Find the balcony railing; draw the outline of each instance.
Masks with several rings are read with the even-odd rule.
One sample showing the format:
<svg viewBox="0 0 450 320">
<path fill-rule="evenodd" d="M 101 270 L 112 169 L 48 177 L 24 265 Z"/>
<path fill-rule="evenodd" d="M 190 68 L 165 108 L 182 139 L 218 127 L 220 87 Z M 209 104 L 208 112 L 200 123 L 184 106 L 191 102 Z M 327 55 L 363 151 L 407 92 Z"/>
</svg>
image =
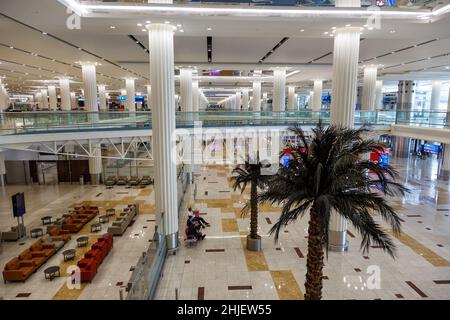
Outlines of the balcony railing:
<svg viewBox="0 0 450 320">
<path fill-rule="evenodd" d="M 111 130 L 144 130 L 152 128 L 151 113 L 147 111 L 139 112 L 127 112 L 123 111 L 117 112 L 64 112 L 60 111 L 54 112 L 8 112 L 0 114 L 0 135 L 13 134 L 24 134 Z M 291 112 L 281 112 L 263 111 L 259 112 L 245 111 L 214 111 L 192 112 L 176 112 L 176 128 L 191 128 L 195 126 L 212 127 L 263 126 L 315 125 L 319 121 L 328 125 L 330 121 L 330 111 L 324 111 L 315 112 L 306 110 Z M 450 113 L 444 112 L 406 111 L 356 111 L 354 124 L 358 126 L 366 124 L 374 126 L 398 124 L 442 128 L 450 128 Z"/>
</svg>

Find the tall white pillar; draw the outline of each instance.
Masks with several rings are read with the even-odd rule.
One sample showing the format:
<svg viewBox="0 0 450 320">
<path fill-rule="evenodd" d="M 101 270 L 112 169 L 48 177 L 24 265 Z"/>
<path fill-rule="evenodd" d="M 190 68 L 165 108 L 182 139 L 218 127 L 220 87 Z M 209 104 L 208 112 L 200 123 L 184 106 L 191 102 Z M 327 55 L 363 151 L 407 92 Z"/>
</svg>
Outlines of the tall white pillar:
<svg viewBox="0 0 450 320">
<path fill-rule="evenodd" d="M 181 111 L 186 112 L 192 112 L 192 70 L 190 69 L 181 69 L 180 72 L 180 84 L 181 106 Z"/>
<path fill-rule="evenodd" d="M 243 111 L 247 111 L 249 108 L 249 91 L 246 87 L 242 92 L 242 101 Z"/>
<path fill-rule="evenodd" d="M 102 156 L 101 149 L 101 143 L 97 143 L 92 145 L 92 157 L 89 158 L 89 171 L 91 178 L 91 184 L 100 184 L 102 179 L 101 179 L 103 168 L 101 154 Z"/>
<path fill-rule="evenodd" d="M 255 81 L 253 82 L 252 101 L 252 111 L 258 112 L 261 111 L 261 82 L 259 81 Z"/>
<path fill-rule="evenodd" d="M 375 110 L 382 109 L 383 107 L 383 90 L 382 92 L 383 85 L 383 81 L 381 80 L 377 80 L 376 83 L 376 93 L 375 106 Z"/>
<path fill-rule="evenodd" d="M 333 64 L 332 87 L 332 97 L 331 120 L 333 124 L 341 125 L 347 127 L 352 127 L 354 123 L 354 113 L 356 101 L 357 87 L 358 65 L 360 38 L 360 27 L 346 27 L 344 28 L 336 29 L 334 39 Z"/>
<path fill-rule="evenodd" d="M 105 85 L 100 85 L 98 86 L 99 100 L 99 109 L 102 111 L 108 111 L 106 87 Z"/>
<path fill-rule="evenodd" d="M 199 110 L 199 104 L 200 100 L 199 93 L 199 82 L 197 81 L 193 81 L 192 84 L 192 111 L 194 112 L 198 112 Z"/>
<path fill-rule="evenodd" d="M 363 86 L 362 105 L 361 110 L 366 111 L 375 111 L 376 95 L 377 68 L 376 66 L 369 66 L 364 68 Z"/>
<path fill-rule="evenodd" d="M 315 80 L 314 83 L 313 91 L 312 110 L 316 112 L 321 111 L 322 107 L 322 99 L 323 81 L 321 80 Z"/>
<path fill-rule="evenodd" d="M 96 72 L 96 64 L 84 63 L 82 66 L 83 85 L 84 91 L 84 97 L 85 101 L 84 103 L 85 107 L 85 111 L 95 112 L 98 111 L 97 100 L 97 95 Z"/>
<path fill-rule="evenodd" d="M 5 160 L 4 156 L 2 152 L 0 152 L 0 186 L 4 186 L 6 182 L 5 180 L 6 176 L 6 173 Z"/>
<path fill-rule="evenodd" d="M 47 89 L 41 89 L 41 94 L 42 108 L 45 109 L 49 109 L 49 106 L 48 93 Z"/>
<path fill-rule="evenodd" d="M 358 67 L 360 40 L 360 27 L 343 27 L 335 30 L 334 42 L 333 59 L 332 94 L 331 124 L 349 127 L 353 127 L 354 123 L 354 112 L 356 102 Z M 347 220 L 335 212 L 331 212 L 328 237 L 330 250 L 343 251 L 348 248 L 347 235 Z M 335 7 L 361 7 L 360 0 L 335 0 Z"/>
<path fill-rule="evenodd" d="M 70 81 L 69 79 L 61 78 L 59 81 L 60 88 L 61 104 L 61 110 L 64 111 L 71 111 L 71 104 L 70 85 Z"/>
<path fill-rule="evenodd" d="M 240 111 L 241 109 L 242 100 L 241 97 L 241 92 L 236 92 L 235 96 L 235 100 L 236 106 L 235 108 Z"/>
<path fill-rule="evenodd" d="M 168 24 L 155 24 L 146 25 L 149 32 L 150 70 L 150 83 L 152 87 L 151 101 L 152 111 L 153 154 L 155 173 L 155 200 L 157 223 L 160 232 L 166 236 L 168 249 L 174 249 L 178 247 L 178 217 L 177 194 L 177 178 L 175 146 L 175 140 L 173 136 L 175 131 L 175 109 L 174 58 L 173 35 L 176 28 Z"/>
<path fill-rule="evenodd" d="M 125 108 L 130 112 L 136 112 L 135 93 L 135 79 L 134 79 L 128 78 L 130 79 L 125 79 L 126 91 L 126 99 Z"/>
<path fill-rule="evenodd" d="M 37 92 L 35 95 L 35 102 L 37 103 L 36 106 L 37 108 L 42 109 L 42 94 L 41 92 Z"/>
<path fill-rule="evenodd" d="M 273 96 L 273 100 L 272 107 L 275 112 L 285 111 L 285 100 L 286 92 L 285 94 L 286 86 L 286 70 L 284 69 L 275 69 L 274 72 Z"/>
<path fill-rule="evenodd" d="M 71 108 L 78 107 L 77 99 L 76 94 L 75 92 L 71 92 L 70 94 Z"/>
<path fill-rule="evenodd" d="M 48 88 L 49 98 L 49 102 L 50 110 L 55 111 L 57 110 L 57 104 L 56 87 L 53 85 L 49 85 Z"/>
<path fill-rule="evenodd" d="M 312 109 L 314 98 L 314 91 L 310 91 L 309 96 L 309 109 L 313 110 Z"/>
<path fill-rule="evenodd" d="M 288 89 L 288 111 L 296 111 L 296 101 L 295 90 L 295 86 L 289 86 Z"/>
<path fill-rule="evenodd" d="M 440 98 L 441 90 L 441 81 L 432 81 L 432 90 L 431 94 L 430 111 L 438 111 L 439 109 Z"/>
</svg>

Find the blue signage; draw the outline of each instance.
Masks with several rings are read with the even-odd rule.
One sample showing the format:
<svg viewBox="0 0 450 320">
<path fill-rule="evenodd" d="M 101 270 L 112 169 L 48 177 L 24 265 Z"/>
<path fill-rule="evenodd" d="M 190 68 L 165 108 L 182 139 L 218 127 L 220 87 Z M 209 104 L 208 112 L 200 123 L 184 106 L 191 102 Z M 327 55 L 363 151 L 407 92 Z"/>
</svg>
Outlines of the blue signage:
<svg viewBox="0 0 450 320">
<path fill-rule="evenodd" d="M 136 96 L 135 98 L 135 102 L 139 102 L 143 103 L 144 101 L 144 97 L 142 96 Z M 126 101 L 126 95 L 120 95 L 119 97 L 119 101 Z"/>
<path fill-rule="evenodd" d="M 432 144 L 424 144 L 424 146 L 423 151 L 429 153 L 434 154 L 438 154 L 440 151 L 440 145 Z"/>
</svg>

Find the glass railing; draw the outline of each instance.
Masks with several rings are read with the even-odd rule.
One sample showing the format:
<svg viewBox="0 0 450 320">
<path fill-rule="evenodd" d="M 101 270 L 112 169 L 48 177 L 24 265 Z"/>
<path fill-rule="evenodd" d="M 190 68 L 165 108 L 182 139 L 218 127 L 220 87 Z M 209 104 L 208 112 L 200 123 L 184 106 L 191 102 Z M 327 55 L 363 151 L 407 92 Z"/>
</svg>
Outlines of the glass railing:
<svg viewBox="0 0 450 320">
<path fill-rule="evenodd" d="M 221 5 L 234 5 L 238 4 L 250 6 L 283 6 L 306 7 L 335 7 L 335 0 L 174 0 L 173 3 L 176 4 L 203 3 Z M 381 2 L 380 6 L 419 9 L 417 8 L 433 7 L 439 2 L 435 0 L 410 0 L 407 5 L 402 1 L 392 1 L 388 3 Z M 148 3 L 148 0 L 99 0 L 102 2 L 108 3 L 115 2 L 143 4 Z M 366 7 L 375 4 L 375 1 L 367 0 L 361 0 L 361 7 Z M 82 0 L 79 2 L 91 2 Z"/>
<path fill-rule="evenodd" d="M 0 114 L 0 135 L 14 134 L 45 133 L 114 130 L 128 130 L 151 129 L 151 112 L 147 111 L 130 113 L 131 112 L 59 112 L 13 112 Z M 263 111 L 259 112 L 245 111 L 214 111 L 192 112 L 176 112 L 176 128 L 191 128 L 197 125 L 205 127 L 265 126 L 315 125 L 319 120 L 326 124 L 330 123 L 330 111 L 326 110 L 315 112 L 306 109 L 299 111 L 291 112 L 287 111 L 281 112 Z M 404 111 L 355 111 L 355 125 L 388 125 L 397 124 L 444 128 L 449 128 L 450 113 L 444 112 Z"/>
</svg>

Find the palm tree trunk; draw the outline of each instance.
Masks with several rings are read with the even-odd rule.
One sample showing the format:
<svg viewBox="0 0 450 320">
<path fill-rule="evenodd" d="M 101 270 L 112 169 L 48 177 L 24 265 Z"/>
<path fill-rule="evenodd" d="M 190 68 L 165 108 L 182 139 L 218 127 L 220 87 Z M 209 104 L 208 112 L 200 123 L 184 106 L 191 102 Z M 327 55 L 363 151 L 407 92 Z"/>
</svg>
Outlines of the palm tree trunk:
<svg viewBox="0 0 450 320">
<path fill-rule="evenodd" d="M 324 256 L 323 249 L 323 241 L 320 228 L 320 223 L 318 214 L 316 211 L 314 203 L 310 210 L 310 217 L 308 231 L 308 242 L 307 265 L 307 269 L 305 287 L 306 292 L 305 297 L 306 300 L 320 300 L 322 296 L 322 272 L 324 264 L 323 261 Z"/>
<path fill-rule="evenodd" d="M 257 183 L 254 181 L 252 181 L 251 184 L 250 204 L 251 208 L 250 225 L 250 238 L 255 239 L 257 239 L 258 235 L 257 236 L 258 226 L 258 214 L 257 193 Z"/>
</svg>

